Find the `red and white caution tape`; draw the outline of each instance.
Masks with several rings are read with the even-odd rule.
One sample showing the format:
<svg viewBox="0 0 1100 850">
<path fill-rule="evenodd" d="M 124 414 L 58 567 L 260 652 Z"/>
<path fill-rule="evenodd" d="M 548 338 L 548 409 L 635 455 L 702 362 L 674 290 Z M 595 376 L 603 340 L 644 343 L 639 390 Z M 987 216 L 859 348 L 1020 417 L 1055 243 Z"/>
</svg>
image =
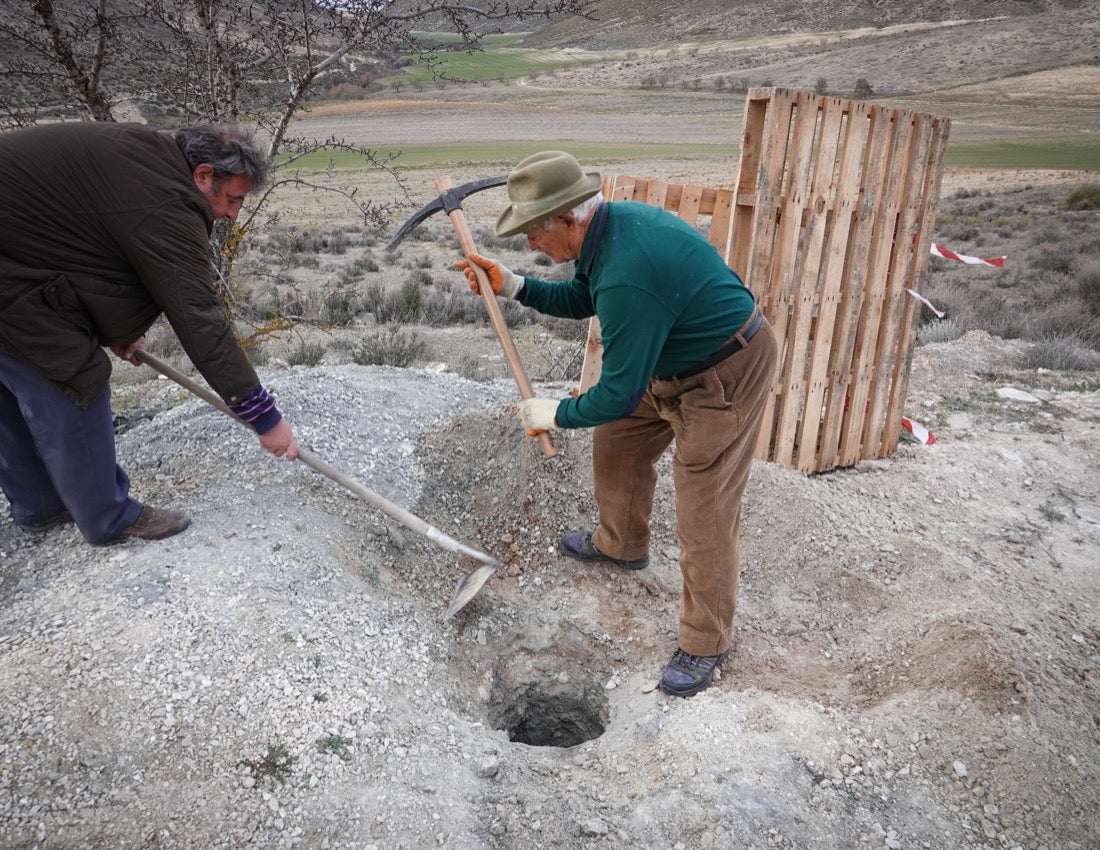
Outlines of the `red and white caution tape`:
<svg viewBox="0 0 1100 850">
<path fill-rule="evenodd" d="M 1004 267 L 1006 256 L 990 258 L 985 259 L 966 255 L 961 255 L 947 249 L 941 247 L 934 243 L 931 243 L 931 251 L 932 255 L 973 265 L 986 265 L 1000 268 Z"/>
<path fill-rule="evenodd" d="M 937 309 L 931 302 L 911 288 L 908 288 L 906 291 L 921 303 L 926 306 L 939 318 L 944 318 L 945 313 Z"/>
<path fill-rule="evenodd" d="M 920 423 L 905 417 L 901 417 L 901 423 L 902 427 L 916 438 L 918 442 L 924 445 L 932 445 L 936 443 L 936 437 Z"/>
</svg>

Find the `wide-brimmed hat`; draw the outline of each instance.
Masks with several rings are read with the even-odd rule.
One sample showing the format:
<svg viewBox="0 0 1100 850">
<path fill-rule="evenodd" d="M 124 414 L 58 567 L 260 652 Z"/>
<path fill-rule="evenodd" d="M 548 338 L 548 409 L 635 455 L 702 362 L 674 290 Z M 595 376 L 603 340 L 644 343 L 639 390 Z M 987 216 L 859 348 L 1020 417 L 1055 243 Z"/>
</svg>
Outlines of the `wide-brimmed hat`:
<svg viewBox="0 0 1100 850">
<path fill-rule="evenodd" d="M 574 156 L 562 151 L 544 151 L 525 158 L 511 172 L 507 181 L 507 190 L 511 204 L 500 216 L 495 227 L 496 234 L 501 237 L 511 236 L 529 229 L 534 224 L 567 211 L 598 193 L 602 187 L 602 177 L 598 171 L 584 171 Z"/>
</svg>

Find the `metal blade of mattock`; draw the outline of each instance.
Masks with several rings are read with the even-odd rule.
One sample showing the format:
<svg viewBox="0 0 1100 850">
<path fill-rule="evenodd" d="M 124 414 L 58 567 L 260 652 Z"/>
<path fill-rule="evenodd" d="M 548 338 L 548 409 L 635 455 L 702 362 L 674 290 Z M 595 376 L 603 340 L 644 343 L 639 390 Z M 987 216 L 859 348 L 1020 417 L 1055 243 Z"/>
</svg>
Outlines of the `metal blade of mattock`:
<svg viewBox="0 0 1100 850">
<path fill-rule="evenodd" d="M 505 321 L 486 273 L 482 268 L 471 261 L 471 266 L 477 277 L 480 291 L 492 325 L 502 346 L 506 360 L 523 399 L 534 398 L 534 391 L 525 371 L 519 354 Z M 451 208 L 445 209 L 455 228 L 462 250 L 467 258 L 477 250 L 460 204 L 454 204 Z M 544 455 L 548 458 L 556 456 L 558 451 L 549 434 L 543 430 L 538 436 Z M 442 196 L 446 197 L 453 184 L 448 175 L 441 175 L 435 182 Z"/>
<path fill-rule="evenodd" d="M 450 537 L 406 509 L 386 499 L 343 473 L 307 449 L 299 447 L 298 459 L 316 471 L 328 477 L 412 530 L 447 550 L 467 555 L 482 562 L 483 566 L 459 580 L 444 619 L 449 619 L 471 599 L 499 566 L 498 560 Z M 228 406 L 213 392 L 144 350 L 135 352 L 137 358 L 159 373 L 169 378 L 233 419 L 240 421 Z"/>
</svg>

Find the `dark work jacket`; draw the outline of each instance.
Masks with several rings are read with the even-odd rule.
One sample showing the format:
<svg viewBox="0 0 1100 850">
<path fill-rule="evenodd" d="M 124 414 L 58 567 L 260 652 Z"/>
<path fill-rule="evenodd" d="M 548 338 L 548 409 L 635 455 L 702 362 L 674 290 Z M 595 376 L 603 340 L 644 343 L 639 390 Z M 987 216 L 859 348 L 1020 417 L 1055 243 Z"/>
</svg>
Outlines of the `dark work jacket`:
<svg viewBox="0 0 1100 850">
<path fill-rule="evenodd" d="M 245 399 L 260 383 L 241 347 L 213 284 L 209 240 L 213 219 L 209 203 L 196 186 L 184 156 L 172 137 L 141 126 L 110 123 L 76 123 L 42 126 L 0 134 L 0 349 L 26 362 L 85 408 L 102 390 L 110 376 L 111 362 L 102 346 L 125 345 L 141 337 L 163 311 L 188 356 L 221 398 L 231 405 Z"/>
</svg>

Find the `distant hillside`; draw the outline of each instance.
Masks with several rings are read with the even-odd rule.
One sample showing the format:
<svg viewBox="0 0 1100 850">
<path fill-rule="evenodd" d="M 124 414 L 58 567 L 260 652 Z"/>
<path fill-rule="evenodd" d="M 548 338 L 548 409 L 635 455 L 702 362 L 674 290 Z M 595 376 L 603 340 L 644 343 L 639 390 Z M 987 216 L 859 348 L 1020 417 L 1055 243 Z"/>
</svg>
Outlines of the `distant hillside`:
<svg viewBox="0 0 1100 850">
<path fill-rule="evenodd" d="M 703 41 L 766 33 L 813 32 L 924 22 L 1004 17 L 1019 18 L 1051 11 L 1082 9 L 1093 0 L 972 0 L 852 0 L 848 2 L 819 2 L 792 0 L 651 0 L 642 4 L 636 0 L 600 0 L 593 22 L 570 17 L 539 30 L 526 40 L 527 46 L 575 46 L 593 49 L 641 47 L 685 41 Z"/>
</svg>

